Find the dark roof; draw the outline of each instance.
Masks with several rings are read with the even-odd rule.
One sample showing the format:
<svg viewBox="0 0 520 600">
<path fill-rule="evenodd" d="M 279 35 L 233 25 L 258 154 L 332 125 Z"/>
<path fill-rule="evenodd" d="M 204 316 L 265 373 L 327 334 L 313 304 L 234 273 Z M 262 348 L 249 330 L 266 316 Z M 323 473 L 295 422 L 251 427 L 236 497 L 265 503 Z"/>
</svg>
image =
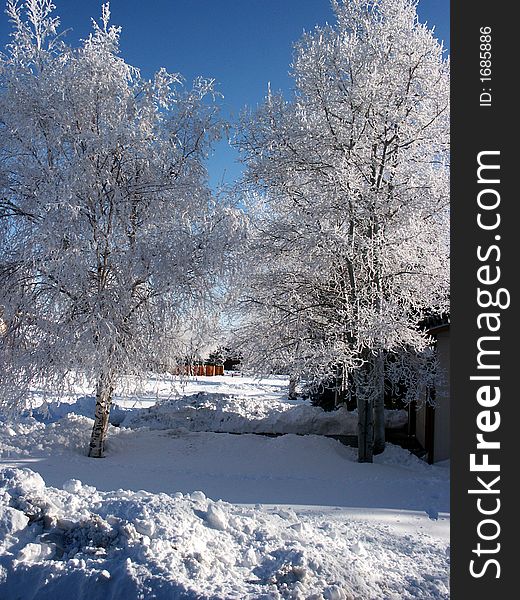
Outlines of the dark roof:
<svg viewBox="0 0 520 600">
<path fill-rule="evenodd" d="M 421 327 L 425 329 L 429 334 L 434 335 L 449 330 L 450 324 L 450 313 L 442 313 L 440 314 L 433 314 L 425 318 L 421 323 Z"/>
</svg>

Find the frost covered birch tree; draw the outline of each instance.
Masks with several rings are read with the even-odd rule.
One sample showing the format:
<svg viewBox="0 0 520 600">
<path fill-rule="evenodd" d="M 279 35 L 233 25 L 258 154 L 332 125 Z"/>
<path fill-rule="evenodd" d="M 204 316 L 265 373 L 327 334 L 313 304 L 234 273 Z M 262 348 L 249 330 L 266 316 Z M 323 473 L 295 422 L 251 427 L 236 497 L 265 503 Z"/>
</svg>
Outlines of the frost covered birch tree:
<svg viewBox="0 0 520 600">
<path fill-rule="evenodd" d="M 359 461 L 372 461 L 372 452 L 384 449 L 384 371 L 395 381 L 406 381 L 411 394 L 421 385 L 421 376 L 432 375 L 430 367 L 414 371 L 403 356 L 427 357 L 431 342 L 418 323 L 433 310 L 448 309 L 449 215 L 448 149 L 449 139 L 449 63 L 432 31 L 418 21 L 415 0 L 333 0 L 336 23 L 331 26 L 318 27 L 296 43 L 292 72 L 295 88 L 291 101 L 270 93 L 256 114 L 245 116 L 238 144 L 247 167 L 245 183 L 261 200 L 250 245 L 253 267 L 242 299 L 243 323 L 240 333 L 256 360 L 275 367 L 285 363 L 290 371 L 316 376 L 349 374 L 359 413 Z"/>
<path fill-rule="evenodd" d="M 3 313 L 3 332 L 0 336 L 0 379 L 3 403 L 12 407 L 32 385 L 46 385 L 58 390 L 74 376 L 87 377 L 96 388 L 96 408 L 89 455 L 102 457 L 113 393 L 122 376 L 142 373 L 159 361 L 169 366 L 182 357 L 195 334 L 203 337 L 215 308 L 215 292 L 222 293 L 233 241 L 240 230 L 237 211 L 214 200 L 208 187 L 204 160 L 212 141 L 218 138 L 221 129 L 212 81 L 200 78 L 187 90 L 180 77 L 161 70 L 149 81 L 119 56 L 120 29 L 109 24 L 109 6 L 104 4 L 100 23 L 93 22 L 93 33 L 77 48 L 69 47 L 58 32 L 59 23 L 50 0 L 28 0 L 22 5 L 10 0 L 6 8 L 13 26 L 11 42 L 0 57 L 0 303 Z"/>
</svg>

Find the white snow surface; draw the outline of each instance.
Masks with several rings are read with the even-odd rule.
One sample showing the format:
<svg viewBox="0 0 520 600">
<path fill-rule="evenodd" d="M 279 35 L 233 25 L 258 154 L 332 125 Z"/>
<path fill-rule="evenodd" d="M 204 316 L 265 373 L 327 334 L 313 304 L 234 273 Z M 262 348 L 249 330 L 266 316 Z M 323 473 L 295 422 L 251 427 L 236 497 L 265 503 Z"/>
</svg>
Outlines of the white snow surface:
<svg viewBox="0 0 520 600">
<path fill-rule="evenodd" d="M 392 445 L 370 465 L 356 463 L 356 450 L 319 435 L 284 435 L 277 437 L 196 431 L 178 423 L 177 416 L 196 402 L 208 402 L 212 412 L 237 414 L 247 421 L 247 411 L 252 410 L 249 427 L 265 417 L 262 404 L 283 402 L 283 381 L 273 380 L 255 383 L 244 378 L 225 378 L 219 383 L 198 379 L 185 388 L 181 411 L 168 410 L 167 383 L 159 398 L 117 400 L 127 414 L 124 424 L 132 427 L 110 427 L 106 459 L 89 459 L 86 455 L 92 420 L 50 402 L 47 421 L 38 414 L 3 424 L 0 431 L 0 598 L 47 599 L 230 599 L 385 600 L 449 598 L 449 468 L 427 465 L 406 451 Z M 232 397 L 244 400 L 232 410 Z"/>
</svg>

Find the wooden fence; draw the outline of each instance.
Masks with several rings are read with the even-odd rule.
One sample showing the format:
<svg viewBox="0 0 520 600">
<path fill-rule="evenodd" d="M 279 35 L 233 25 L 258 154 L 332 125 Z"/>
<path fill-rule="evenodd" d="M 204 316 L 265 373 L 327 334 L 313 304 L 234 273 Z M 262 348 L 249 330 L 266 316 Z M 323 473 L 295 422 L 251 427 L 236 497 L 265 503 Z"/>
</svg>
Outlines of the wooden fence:
<svg viewBox="0 0 520 600">
<path fill-rule="evenodd" d="M 201 364 L 196 364 L 194 365 L 185 365 L 178 368 L 177 373 L 178 374 L 189 376 L 218 376 L 224 375 L 224 369 L 223 365 Z"/>
</svg>

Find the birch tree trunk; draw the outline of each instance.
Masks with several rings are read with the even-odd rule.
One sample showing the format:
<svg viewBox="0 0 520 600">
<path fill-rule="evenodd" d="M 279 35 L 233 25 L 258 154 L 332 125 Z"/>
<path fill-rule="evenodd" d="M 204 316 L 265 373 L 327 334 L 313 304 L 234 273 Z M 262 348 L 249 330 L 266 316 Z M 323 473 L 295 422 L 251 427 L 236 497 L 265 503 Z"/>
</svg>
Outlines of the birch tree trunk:
<svg viewBox="0 0 520 600">
<path fill-rule="evenodd" d="M 372 382 L 374 394 L 374 446 L 373 450 L 374 454 L 379 454 L 383 452 L 385 448 L 385 425 L 384 402 L 384 357 L 382 351 L 374 358 Z"/>
<path fill-rule="evenodd" d="M 99 379 L 96 390 L 96 401 L 94 425 L 92 430 L 88 457 L 101 458 L 104 456 L 104 448 L 109 422 L 109 417 L 114 388 L 114 378 L 112 374 L 103 373 Z"/>
</svg>

